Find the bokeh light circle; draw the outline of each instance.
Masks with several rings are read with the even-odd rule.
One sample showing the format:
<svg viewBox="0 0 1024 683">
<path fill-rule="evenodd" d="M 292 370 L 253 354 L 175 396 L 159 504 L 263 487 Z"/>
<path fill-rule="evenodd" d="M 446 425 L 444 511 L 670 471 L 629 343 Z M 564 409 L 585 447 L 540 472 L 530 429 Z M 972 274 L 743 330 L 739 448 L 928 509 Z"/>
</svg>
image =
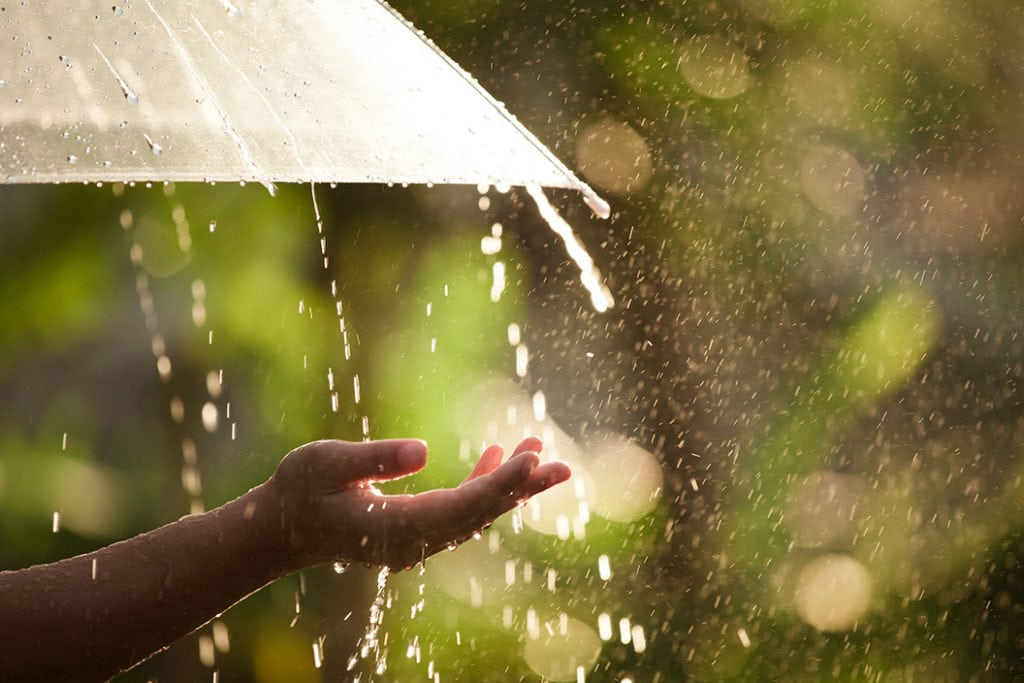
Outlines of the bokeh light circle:
<svg viewBox="0 0 1024 683">
<path fill-rule="evenodd" d="M 679 69 L 687 82 L 698 94 L 715 99 L 725 99 L 737 96 L 746 91 L 752 82 L 747 57 L 741 48 L 730 43 L 717 35 L 695 36 L 679 50 Z"/>
<path fill-rule="evenodd" d="M 523 653 L 524 658 L 529 666 L 536 673 L 549 681 L 577 681 L 578 670 L 588 671 L 592 668 L 600 653 L 601 643 L 599 636 L 592 628 L 578 620 L 570 618 L 561 618 L 540 628 L 536 637 L 527 637 Z"/>
<path fill-rule="evenodd" d="M 620 194 L 624 194 L 641 189 L 648 183 L 652 173 L 652 162 L 649 146 L 642 136 L 628 124 L 610 119 L 604 119 L 584 128 L 576 139 L 576 154 L 578 167 L 588 180 L 601 189 Z"/>
<path fill-rule="evenodd" d="M 828 554 L 812 560 L 799 573 L 794 599 L 797 613 L 802 620 L 821 631 L 840 631 L 849 629 L 866 614 L 870 606 L 872 587 L 872 580 L 864 566 L 848 555 Z"/>
</svg>

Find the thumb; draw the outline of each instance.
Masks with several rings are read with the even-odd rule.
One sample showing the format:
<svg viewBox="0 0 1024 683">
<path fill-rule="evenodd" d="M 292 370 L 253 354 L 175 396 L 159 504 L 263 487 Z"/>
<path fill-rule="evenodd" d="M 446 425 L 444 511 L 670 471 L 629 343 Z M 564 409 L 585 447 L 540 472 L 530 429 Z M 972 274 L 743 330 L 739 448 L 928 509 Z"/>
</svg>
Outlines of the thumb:
<svg viewBox="0 0 1024 683">
<path fill-rule="evenodd" d="M 325 477 L 323 483 L 330 488 L 343 488 L 359 482 L 375 482 L 396 479 L 415 473 L 425 465 L 427 457 L 427 446 L 424 441 L 415 439 L 391 439 L 370 442 L 316 441 L 315 448 Z"/>
</svg>

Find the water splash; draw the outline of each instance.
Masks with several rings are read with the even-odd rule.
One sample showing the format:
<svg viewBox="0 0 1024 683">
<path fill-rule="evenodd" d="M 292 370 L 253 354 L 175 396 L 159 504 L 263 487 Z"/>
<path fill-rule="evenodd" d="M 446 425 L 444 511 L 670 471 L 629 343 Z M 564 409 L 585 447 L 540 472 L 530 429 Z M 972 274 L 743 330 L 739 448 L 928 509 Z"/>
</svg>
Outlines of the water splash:
<svg viewBox="0 0 1024 683">
<path fill-rule="evenodd" d="M 563 241 L 569 254 L 580 270 L 582 283 L 591 296 L 592 305 L 599 312 L 604 312 L 614 306 L 613 298 L 594 262 L 569 225 L 559 214 L 547 198 L 540 186 L 531 184 L 526 186 L 527 191 L 536 204 L 541 215 L 551 228 Z M 605 217 L 610 213 L 607 203 L 595 194 L 585 195 L 585 201 L 598 216 Z"/>
<path fill-rule="evenodd" d="M 361 660 L 373 659 L 373 667 L 371 671 L 369 681 L 375 675 L 380 675 L 384 673 L 387 667 L 387 651 L 381 648 L 380 637 L 380 628 L 383 621 L 387 580 L 391 570 L 384 566 L 377 575 L 377 590 L 370 609 L 366 632 L 358 643 L 357 650 L 348 660 L 347 671 L 353 672 Z M 362 679 L 361 675 L 356 674 L 352 679 L 358 681 Z"/>
</svg>

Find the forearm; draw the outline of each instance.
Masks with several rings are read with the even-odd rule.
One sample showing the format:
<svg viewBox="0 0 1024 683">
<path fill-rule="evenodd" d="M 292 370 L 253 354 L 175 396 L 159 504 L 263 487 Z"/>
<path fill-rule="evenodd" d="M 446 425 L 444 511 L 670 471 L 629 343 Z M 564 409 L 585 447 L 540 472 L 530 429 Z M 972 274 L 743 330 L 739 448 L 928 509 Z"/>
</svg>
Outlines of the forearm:
<svg viewBox="0 0 1024 683">
<path fill-rule="evenodd" d="M 221 507 L 203 514 L 186 517 L 156 530 L 82 556 L 14 572 L 0 572 L 0 680 L 105 680 L 200 626 L 241 599 L 270 582 L 298 568 L 289 560 L 290 554 L 268 521 L 276 512 L 269 510 L 263 485 Z"/>
<path fill-rule="evenodd" d="M 459 487 L 403 496 L 384 496 L 371 484 L 403 477 L 421 469 L 426 461 L 426 443 L 411 439 L 358 443 L 327 440 L 300 446 L 285 457 L 270 480 L 237 499 L 209 513 L 187 517 L 149 533 L 76 558 L 13 572 L 0 572 L 0 680 L 103 681 L 195 629 L 252 592 L 293 571 L 327 561 L 352 560 L 403 568 L 465 539 L 523 501 L 571 476 L 563 463 L 538 464 L 539 439 L 523 439 L 509 461 L 501 464 L 503 452 L 499 446 L 488 447 L 467 479 Z"/>
</svg>

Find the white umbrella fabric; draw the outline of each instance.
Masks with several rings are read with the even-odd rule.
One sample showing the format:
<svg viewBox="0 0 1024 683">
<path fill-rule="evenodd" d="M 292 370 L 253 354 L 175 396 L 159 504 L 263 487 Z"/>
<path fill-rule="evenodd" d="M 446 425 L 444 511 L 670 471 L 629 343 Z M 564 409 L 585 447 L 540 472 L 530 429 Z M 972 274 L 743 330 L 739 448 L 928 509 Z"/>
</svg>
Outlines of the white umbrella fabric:
<svg viewBox="0 0 1024 683">
<path fill-rule="evenodd" d="M 256 1 L 210 0 L 160 3 L 155 0 L 94 0 L 70 6 L 55 2 L 9 4 L 0 17 L 0 184 L 80 182 L 187 181 L 260 182 L 272 190 L 275 182 L 488 184 L 527 186 L 545 218 L 564 241 L 599 312 L 613 305 L 611 295 L 586 252 L 540 191 L 540 186 L 577 189 L 597 216 L 608 217 L 610 208 L 462 69 L 381 0 L 296 0 Z"/>
<path fill-rule="evenodd" d="M 80 3 L 9 3 L 0 22 L 0 183 L 44 183 L 78 181 L 148 181 L 365 182 L 532 185 L 579 189 L 599 214 L 604 204 L 491 96 L 390 7 L 376 0 L 286 0 L 244 3 L 225 0 L 161 3 L 156 0 L 109 0 Z"/>
</svg>

